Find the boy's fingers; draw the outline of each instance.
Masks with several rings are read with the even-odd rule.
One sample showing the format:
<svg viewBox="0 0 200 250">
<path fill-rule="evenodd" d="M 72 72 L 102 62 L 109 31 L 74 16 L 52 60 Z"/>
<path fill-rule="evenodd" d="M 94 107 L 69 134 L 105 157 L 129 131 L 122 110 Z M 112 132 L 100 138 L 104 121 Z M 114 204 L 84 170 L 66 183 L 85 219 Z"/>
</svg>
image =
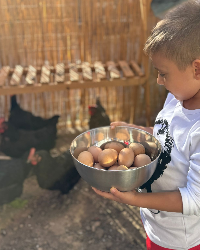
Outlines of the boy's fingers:
<svg viewBox="0 0 200 250">
<path fill-rule="evenodd" d="M 111 125 L 126 124 L 126 122 L 118 121 L 114 121 L 116 122 L 111 122 Z"/>
<path fill-rule="evenodd" d="M 91 188 L 98 194 L 106 198 L 110 197 L 110 193 L 104 192 L 97 189 L 93 187 Z"/>
<path fill-rule="evenodd" d="M 111 124 L 110 122 L 111 129 L 114 128 L 115 128 L 117 122 L 112 122 Z"/>
<path fill-rule="evenodd" d="M 118 121 L 110 123 L 111 128 L 115 128 L 116 126 L 120 126 L 128 124 L 125 122 Z"/>
<path fill-rule="evenodd" d="M 134 190 L 127 192 L 121 192 L 115 188 L 113 186 L 110 190 L 110 191 L 116 199 L 115 200 L 119 201 L 124 203 L 125 202 L 128 200 L 133 199 L 134 195 L 137 193 L 136 190 Z"/>
<path fill-rule="evenodd" d="M 110 191 L 113 195 L 115 197 L 118 199 L 120 199 L 120 200 L 124 198 L 125 193 L 124 192 L 120 192 L 120 191 L 113 187 L 110 189 Z"/>
<path fill-rule="evenodd" d="M 134 190 L 129 192 L 121 192 L 115 188 L 113 186 L 110 190 L 110 193 L 106 192 L 103 192 L 93 187 L 91 188 L 99 195 L 105 198 L 119 202 L 127 204 L 129 204 L 130 200 L 134 201 L 133 200 L 135 195 L 135 193 L 138 193 Z"/>
<path fill-rule="evenodd" d="M 116 197 L 111 193 L 105 192 L 103 192 L 93 187 L 91 188 L 99 195 L 103 197 L 108 199 L 115 200 L 118 198 Z"/>
<path fill-rule="evenodd" d="M 106 198 L 117 200 L 120 200 L 122 197 L 123 199 L 124 193 L 121 192 L 116 189 L 117 188 L 112 187 L 110 190 L 110 193 L 106 192 L 101 192 L 103 191 L 98 190 L 95 188 L 92 189 L 98 194 Z"/>
</svg>

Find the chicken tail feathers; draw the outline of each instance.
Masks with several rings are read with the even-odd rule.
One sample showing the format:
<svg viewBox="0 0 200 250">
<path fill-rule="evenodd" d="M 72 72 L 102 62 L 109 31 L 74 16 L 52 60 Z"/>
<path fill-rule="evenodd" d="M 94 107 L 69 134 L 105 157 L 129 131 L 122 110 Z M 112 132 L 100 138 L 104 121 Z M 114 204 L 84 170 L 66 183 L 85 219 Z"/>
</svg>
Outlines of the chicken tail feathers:
<svg viewBox="0 0 200 250">
<path fill-rule="evenodd" d="M 17 107 L 19 107 L 19 104 L 17 102 L 16 95 L 12 95 L 11 98 L 11 106 L 10 111 L 11 111 Z"/>
<path fill-rule="evenodd" d="M 100 99 L 98 96 L 96 99 L 96 103 L 97 107 L 101 112 L 105 112 L 105 110 L 103 106 L 101 104 Z"/>
<path fill-rule="evenodd" d="M 58 115 L 56 115 L 47 120 L 47 124 L 49 125 L 50 124 L 54 124 L 55 126 L 58 122 L 58 120 L 60 116 Z"/>
</svg>

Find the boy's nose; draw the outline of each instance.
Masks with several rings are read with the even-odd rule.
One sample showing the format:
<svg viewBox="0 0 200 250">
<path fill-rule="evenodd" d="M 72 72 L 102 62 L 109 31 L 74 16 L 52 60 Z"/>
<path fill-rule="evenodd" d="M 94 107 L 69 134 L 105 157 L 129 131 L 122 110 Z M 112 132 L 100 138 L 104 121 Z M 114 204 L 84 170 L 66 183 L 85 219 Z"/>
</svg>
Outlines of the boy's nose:
<svg viewBox="0 0 200 250">
<path fill-rule="evenodd" d="M 162 81 L 158 76 L 157 80 L 157 84 L 162 85 L 164 85 L 163 79 Z"/>
</svg>

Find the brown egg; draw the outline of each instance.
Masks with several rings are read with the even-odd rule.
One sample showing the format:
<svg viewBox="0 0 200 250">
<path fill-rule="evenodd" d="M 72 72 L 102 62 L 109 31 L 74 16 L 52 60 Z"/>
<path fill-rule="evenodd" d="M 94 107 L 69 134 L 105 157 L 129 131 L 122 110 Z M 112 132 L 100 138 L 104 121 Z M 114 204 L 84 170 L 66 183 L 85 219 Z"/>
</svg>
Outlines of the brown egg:
<svg viewBox="0 0 200 250">
<path fill-rule="evenodd" d="M 121 166 L 115 165 L 111 166 L 108 170 L 128 170 L 128 168 L 124 165 L 119 165 Z"/>
<path fill-rule="evenodd" d="M 111 142 L 107 142 L 103 143 L 100 147 L 102 150 L 104 150 L 106 145 L 110 143 Z"/>
<path fill-rule="evenodd" d="M 100 163 L 95 163 L 93 167 L 99 169 L 104 169 L 104 170 L 106 169 L 99 164 Z"/>
<path fill-rule="evenodd" d="M 134 167 L 139 167 L 144 166 L 152 162 L 151 161 L 151 160 L 149 156 L 145 154 L 140 154 L 136 156 L 134 162 Z"/>
<path fill-rule="evenodd" d="M 117 170 L 128 170 L 128 169 L 125 165 L 122 165 L 118 166 Z"/>
<path fill-rule="evenodd" d="M 113 141 L 114 142 L 110 142 L 105 145 L 104 149 L 106 149 L 110 148 L 116 150 L 118 153 L 119 155 L 119 153 L 124 147 L 121 143 Z"/>
<path fill-rule="evenodd" d="M 145 149 L 143 145 L 139 143 L 132 143 L 129 145 L 129 149 L 130 147 L 133 151 L 135 156 L 137 156 L 139 154 L 145 154 Z"/>
<path fill-rule="evenodd" d="M 133 166 L 128 169 L 134 169 L 138 168 Z"/>
<path fill-rule="evenodd" d="M 125 148 L 121 150 L 118 157 L 118 161 L 119 165 L 126 165 L 124 166 L 129 167 L 133 164 L 134 158 L 134 153 L 132 149 L 130 148 Z"/>
<path fill-rule="evenodd" d="M 88 166 L 93 167 L 94 161 L 93 157 L 91 153 L 87 151 L 84 151 L 80 153 L 78 157 L 78 161 Z"/>
<path fill-rule="evenodd" d="M 120 166 L 116 165 L 114 165 L 110 167 L 109 166 L 108 170 L 118 170 L 116 169 Z"/>
<path fill-rule="evenodd" d="M 104 148 L 107 143 L 103 143 L 100 147 L 103 151 L 104 149 Z"/>
<path fill-rule="evenodd" d="M 98 158 L 98 162 L 99 162 L 101 166 L 105 167 L 109 167 L 113 165 L 116 162 L 118 155 L 117 151 L 113 149 L 107 149 L 103 150 L 99 155 Z"/>
<path fill-rule="evenodd" d="M 84 151 L 87 151 L 87 147 L 78 147 L 74 150 L 74 154 L 73 154 L 75 158 L 78 158 L 79 154 Z"/>
<path fill-rule="evenodd" d="M 101 151 L 102 153 L 102 149 L 96 146 L 92 146 L 88 148 L 88 152 L 89 152 L 93 155 L 94 161 L 94 162 L 98 162 L 98 156 Z"/>
<path fill-rule="evenodd" d="M 116 165 L 119 166 L 118 161 L 117 161 L 112 165 Z"/>
<path fill-rule="evenodd" d="M 152 154 L 156 154 L 158 150 L 156 143 L 148 141 L 147 140 L 148 147 L 149 145 L 148 149 L 151 153 Z"/>
<path fill-rule="evenodd" d="M 148 149 L 146 149 L 150 147 L 149 146 L 147 142 L 145 141 L 139 143 L 142 144 L 144 146 L 145 150 L 145 154 L 150 155 L 148 153 Z"/>
<path fill-rule="evenodd" d="M 149 157 L 154 156 L 157 154 L 158 150 L 156 143 L 148 141 L 145 141 L 141 143 L 144 145 L 145 149 L 145 155 L 146 153 Z"/>
<path fill-rule="evenodd" d="M 111 142 L 107 142 L 103 144 L 100 146 L 104 149 L 108 149 L 109 148 L 109 144 L 112 142 L 110 141 Z"/>
</svg>

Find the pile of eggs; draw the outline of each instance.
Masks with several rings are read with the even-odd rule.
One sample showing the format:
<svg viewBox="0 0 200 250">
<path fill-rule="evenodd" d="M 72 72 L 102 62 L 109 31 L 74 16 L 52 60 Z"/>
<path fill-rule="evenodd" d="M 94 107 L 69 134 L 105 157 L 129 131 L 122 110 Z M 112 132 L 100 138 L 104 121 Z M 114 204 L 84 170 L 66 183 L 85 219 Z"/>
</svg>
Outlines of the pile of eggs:
<svg viewBox="0 0 200 250">
<path fill-rule="evenodd" d="M 106 143 L 100 147 L 94 146 L 88 147 L 90 148 L 84 147 L 80 147 L 75 149 L 74 154 L 75 158 L 80 162 L 85 165 L 99 169 L 110 170 L 124 170 L 136 168 L 147 165 L 151 162 L 151 158 L 145 153 L 145 148 L 142 144 L 137 142 L 131 143 L 128 146 L 124 144 L 117 141 L 112 141 Z"/>
</svg>

